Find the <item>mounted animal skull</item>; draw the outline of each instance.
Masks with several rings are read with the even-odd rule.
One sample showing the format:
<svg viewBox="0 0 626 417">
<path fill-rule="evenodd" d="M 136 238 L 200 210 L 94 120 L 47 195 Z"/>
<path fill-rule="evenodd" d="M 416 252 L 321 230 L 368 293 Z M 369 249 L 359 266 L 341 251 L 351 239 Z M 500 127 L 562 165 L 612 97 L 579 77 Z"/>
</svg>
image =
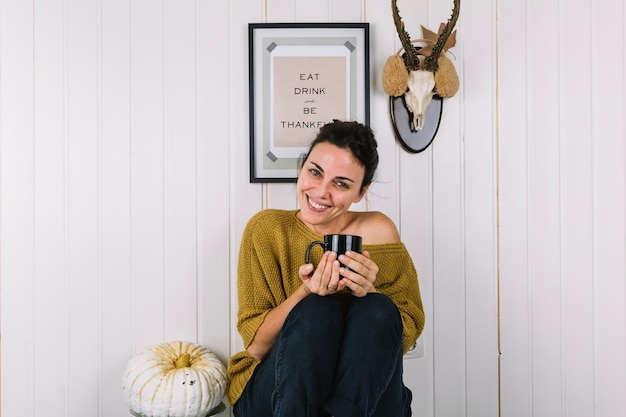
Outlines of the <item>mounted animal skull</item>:
<svg viewBox="0 0 626 417">
<path fill-rule="evenodd" d="M 422 27 L 426 39 L 412 41 L 399 14 L 396 0 L 391 0 L 391 5 L 395 26 L 401 42 L 404 52 L 402 56 L 398 53 L 388 58 L 383 69 L 383 88 L 388 95 L 395 97 L 404 96 L 406 106 L 413 116 L 412 123 L 412 130 L 421 130 L 424 125 L 424 116 L 434 94 L 444 97 L 451 97 L 458 91 L 459 83 L 458 76 L 452 63 L 444 54 L 449 47 L 454 46 L 456 31 L 453 30 L 459 16 L 460 0 L 454 0 L 454 5 L 451 17 L 446 24 L 441 26 L 438 36 Z M 432 43 L 426 46 L 418 48 L 413 44 L 418 41 Z"/>
</svg>

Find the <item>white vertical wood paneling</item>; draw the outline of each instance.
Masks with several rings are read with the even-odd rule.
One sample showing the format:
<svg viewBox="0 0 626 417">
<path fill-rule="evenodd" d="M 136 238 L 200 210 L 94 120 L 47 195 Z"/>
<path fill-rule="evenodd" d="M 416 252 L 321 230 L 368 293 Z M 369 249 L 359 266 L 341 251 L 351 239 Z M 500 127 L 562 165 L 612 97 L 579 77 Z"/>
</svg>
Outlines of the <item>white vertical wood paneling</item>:
<svg viewBox="0 0 626 417">
<path fill-rule="evenodd" d="M 452 120 L 444 114 L 451 112 L 453 106 L 447 106 L 442 117 L 442 124 L 438 132 L 438 141 L 433 144 L 433 189 L 434 271 L 435 275 L 434 288 L 433 314 L 436 319 L 436 326 L 434 335 L 435 365 L 440 371 L 435 379 L 435 407 L 445 415 L 458 415 L 465 407 L 466 401 L 465 370 L 466 338 L 464 322 L 466 308 L 464 262 L 464 208 L 462 204 L 463 161 L 460 143 L 451 143 L 460 137 L 459 126 L 445 125 L 445 120 Z"/>
<path fill-rule="evenodd" d="M 477 417 L 498 416 L 497 391 L 498 382 L 497 363 L 497 299 L 496 184 L 495 175 L 496 147 L 496 126 L 493 116 L 495 107 L 495 67 L 496 57 L 493 47 L 495 43 L 495 2 L 490 0 L 462 4 L 462 21 L 458 29 L 459 46 L 449 55 L 462 75 L 463 83 L 457 96 L 445 102 L 445 112 L 454 104 L 462 103 L 459 140 L 462 144 L 464 177 L 461 191 L 464 208 L 464 249 L 465 293 L 466 305 L 464 326 L 466 330 L 466 379 L 467 415 Z"/>
<path fill-rule="evenodd" d="M 434 342 L 434 365 L 436 370 L 434 382 L 434 395 L 435 413 L 443 415 L 462 415 L 467 407 L 466 362 L 467 346 L 467 337 L 465 325 L 467 306 L 466 294 L 471 289 L 466 287 L 467 272 L 464 268 L 466 248 L 465 243 L 465 224 L 466 206 L 463 200 L 465 173 L 464 149 L 460 102 L 458 96 L 445 101 L 441 122 L 436 139 L 432 142 L 433 166 L 433 241 L 434 283 L 433 288 Z M 451 13 L 452 7 L 451 2 L 429 2 L 428 19 L 424 26 L 436 31 L 440 23 L 447 21 Z M 456 67 L 462 70 L 462 61 L 456 63 Z M 463 49 L 454 51 L 462 55 Z M 459 32 L 463 27 L 459 21 Z"/>
<path fill-rule="evenodd" d="M 413 391 L 414 399 L 412 406 L 413 415 L 420 416 L 435 416 L 434 403 L 434 339 L 435 323 L 433 311 L 434 297 L 433 228 L 432 221 L 433 216 L 432 193 L 432 154 L 430 150 L 426 150 L 417 155 L 408 154 L 402 151 L 399 161 L 400 200 L 399 204 L 400 216 L 399 225 L 401 236 L 413 258 L 414 263 L 418 273 L 421 295 L 425 311 L 426 323 L 425 328 L 419 340 L 423 344 L 424 356 L 404 361 L 404 377 L 406 385 Z"/>
<path fill-rule="evenodd" d="M 560 87 L 560 105 L 561 167 L 562 186 L 561 190 L 562 282 L 561 294 L 562 306 L 562 315 L 563 412 L 573 416 L 594 416 L 594 356 L 593 261 L 594 250 L 593 233 L 593 144 L 591 94 L 591 60 L 580 60 L 580 49 L 591 51 L 591 34 L 592 20 L 590 0 L 577 0 L 561 4 L 560 44 L 559 49 L 561 70 Z"/>
<path fill-rule="evenodd" d="M 33 3 L 2 1 L 0 6 L 0 190 L 2 197 L 0 204 L 0 231 L 1 241 L 0 248 L 2 343 L 1 348 L 2 362 L 0 366 L 2 394 L 0 401 L 2 415 L 17 414 L 32 416 L 36 408 L 34 379 L 35 375 L 35 344 L 34 265 L 33 261 L 34 247 L 34 166 L 33 101 L 34 97 L 32 60 L 33 54 Z M 6 320 L 10 317 L 19 317 L 19 320 Z"/>
<path fill-rule="evenodd" d="M 296 185 L 294 181 L 293 183 L 269 183 L 263 185 L 263 207 L 283 209 L 295 209 L 298 207 L 296 193 Z"/>
<path fill-rule="evenodd" d="M 330 15 L 329 17 L 330 21 L 339 22 L 363 22 L 365 17 L 364 15 L 365 3 L 363 0 L 330 0 Z M 368 6 L 369 9 L 372 6 L 377 7 L 379 3 L 375 3 Z M 375 14 L 369 17 L 374 18 Z M 385 9 L 389 9 L 388 5 Z"/>
<path fill-rule="evenodd" d="M 195 2 L 191 0 L 165 3 L 165 46 L 165 155 L 165 277 L 165 340 L 197 340 L 197 272 L 196 257 L 197 231 L 196 227 L 197 217 L 196 197 L 197 187 L 197 167 L 196 86 L 197 82 L 196 65 L 196 33 Z"/>
<path fill-rule="evenodd" d="M 559 110 L 559 57 L 555 53 L 559 48 L 558 4 L 554 2 L 547 4 L 529 3 L 526 27 L 529 49 L 527 66 L 529 97 L 528 143 L 529 223 L 529 277 L 532 294 L 530 306 L 532 313 L 532 373 L 542 375 L 533 381 L 533 408 L 538 415 L 561 415 L 561 393 L 559 389 L 562 375 L 561 346 L 561 313 L 562 305 L 560 301 L 561 279 L 560 269 L 561 265 L 560 247 L 561 243 L 560 210 L 560 184 L 559 179 L 560 165 Z M 533 48 L 539 41 L 543 44 L 544 48 Z M 559 352 L 558 360 L 554 355 Z"/>
<path fill-rule="evenodd" d="M 67 277 L 67 295 L 65 307 L 67 311 L 67 376 L 68 380 L 67 411 L 69 415 L 99 415 L 100 374 L 99 376 L 101 345 L 101 307 L 99 290 L 102 278 L 99 268 L 101 264 L 100 251 L 100 212 L 101 190 L 100 184 L 101 168 L 99 150 L 100 143 L 99 86 L 99 12 L 96 1 L 71 1 L 66 1 L 67 65 L 68 83 L 66 87 L 67 101 L 66 189 Z M 91 385 L 84 384 L 85 380 L 92 380 Z"/>
<path fill-rule="evenodd" d="M 264 9 L 262 3 L 256 0 L 247 0 L 230 5 L 229 45 L 231 51 L 240 51 L 239 54 L 229 54 L 230 66 L 230 75 L 234 81 L 229 86 L 229 113 L 231 117 L 230 130 L 230 167 L 229 171 L 230 201 L 229 211 L 231 220 L 230 243 L 231 285 L 230 301 L 231 305 L 231 353 L 237 352 L 243 349 L 241 339 L 235 328 L 237 313 L 237 299 L 236 282 L 237 260 L 242 233 L 248 221 L 252 215 L 263 208 L 263 202 L 264 184 L 249 184 L 249 133 L 247 120 L 249 116 L 248 105 L 248 64 L 247 60 L 248 42 L 248 22 L 262 22 L 264 18 Z"/>
<path fill-rule="evenodd" d="M 293 0 L 264 0 L 261 2 L 255 2 L 254 4 L 259 5 L 260 3 L 263 7 L 257 19 L 250 22 L 265 22 L 269 23 L 280 22 L 296 22 L 296 19 L 298 3 Z"/>
<path fill-rule="evenodd" d="M 501 4 L 499 61 L 500 113 L 500 258 L 501 272 L 502 408 L 505 415 L 527 415 L 610 416 L 624 414 L 623 392 L 626 378 L 624 307 L 624 111 L 624 4 L 610 1 L 593 2 L 589 1 L 536 3 Z M 524 50 L 524 56 L 516 61 L 511 45 L 516 32 L 527 33 L 517 51 Z M 512 69 L 515 61 L 525 76 L 515 79 L 505 70 Z M 516 121 L 512 118 L 519 101 L 525 104 Z"/>
<path fill-rule="evenodd" d="M 231 322 L 227 319 L 230 313 L 228 298 L 231 288 L 230 239 L 230 225 L 231 221 L 229 172 L 231 168 L 230 157 L 230 116 L 229 107 L 231 99 L 229 86 L 232 82 L 231 75 L 230 44 L 221 40 L 230 30 L 229 2 L 198 2 L 197 24 L 197 116 L 196 120 L 198 143 L 197 168 L 198 172 L 197 194 L 198 202 L 198 296 L 198 341 L 218 355 L 225 362 L 230 353 Z M 224 65 L 215 65 L 216 60 L 223 61 Z M 237 169 L 246 168 L 238 163 Z"/>
<path fill-rule="evenodd" d="M 623 2 L 614 0 L 592 3 L 594 21 L 592 32 L 592 92 L 594 145 L 593 152 L 594 176 L 594 260 L 594 361 L 594 387 L 596 406 L 596 416 L 622 415 L 626 409 L 626 355 L 626 292 L 625 231 L 626 153 L 624 141 L 626 130 L 624 122 L 626 89 L 626 33 L 624 29 L 626 18 L 626 8 Z M 603 57 L 612 57 L 610 65 L 602 65 Z"/>
<path fill-rule="evenodd" d="M 131 331 L 134 351 L 165 339 L 164 311 L 165 261 L 165 139 L 164 126 L 165 122 L 164 27 L 164 4 L 151 1 L 137 0 L 132 2 L 131 78 L 132 88 L 132 209 L 132 286 L 132 321 Z"/>
<path fill-rule="evenodd" d="M 321 0 L 314 2 L 303 0 L 295 0 L 296 8 L 296 21 L 301 22 L 326 22 L 330 17 L 330 4 L 333 0 Z"/>
<path fill-rule="evenodd" d="M 67 323 L 65 257 L 66 242 L 65 195 L 58 190 L 65 190 L 65 108 L 64 11 L 62 1 L 49 2 L 34 2 L 34 79 L 34 174 L 34 270 L 35 282 L 34 286 L 35 366 L 35 415 L 43 410 L 56 415 L 65 415 L 68 389 L 65 376 L 68 365 L 67 338 L 58 336 L 66 333 Z"/>
<path fill-rule="evenodd" d="M 132 344 L 131 325 L 132 287 L 132 216 L 131 207 L 132 165 L 131 161 L 132 109 L 131 93 L 132 89 L 131 69 L 132 13 L 130 2 L 123 0 L 101 2 L 100 115 L 100 164 L 101 168 L 100 223 L 101 232 L 100 245 L 100 270 L 101 276 L 100 293 L 102 308 L 101 407 L 102 416 L 124 415 L 127 407 L 120 399 L 120 381 Z"/>
<path fill-rule="evenodd" d="M 501 412 L 503 416 L 520 417 L 532 416 L 532 395 L 531 344 L 532 340 L 530 302 L 530 291 L 528 279 L 528 176 L 526 139 L 527 135 L 527 83 L 525 66 L 528 60 L 527 25 L 526 1 L 513 2 L 498 2 L 497 52 L 498 60 L 497 84 L 498 94 L 498 158 L 497 162 L 498 200 L 498 235 L 500 336 L 500 378 Z"/>
</svg>

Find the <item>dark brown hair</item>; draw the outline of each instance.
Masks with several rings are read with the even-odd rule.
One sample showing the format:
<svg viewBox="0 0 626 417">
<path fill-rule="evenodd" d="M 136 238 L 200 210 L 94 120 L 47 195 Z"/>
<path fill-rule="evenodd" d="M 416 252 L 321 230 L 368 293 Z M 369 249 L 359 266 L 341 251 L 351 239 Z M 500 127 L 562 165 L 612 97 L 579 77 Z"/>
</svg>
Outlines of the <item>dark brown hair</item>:
<svg viewBox="0 0 626 417">
<path fill-rule="evenodd" d="M 379 160 L 377 149 L 377 143 L 372 130 L 369 126 L 353 121 L 346 121 L 334 120 L 321 127 L 319 132 L 311 144 L 307 153 L 303 156 L 301 166 L 308 158 L 311 152 L 316 145 L 322 143 L 329 143 L 343 149 L 348 149 L 356 159 L 364 168 L 364 176 L 360 191 L 372 183 Z"/>
</svg>

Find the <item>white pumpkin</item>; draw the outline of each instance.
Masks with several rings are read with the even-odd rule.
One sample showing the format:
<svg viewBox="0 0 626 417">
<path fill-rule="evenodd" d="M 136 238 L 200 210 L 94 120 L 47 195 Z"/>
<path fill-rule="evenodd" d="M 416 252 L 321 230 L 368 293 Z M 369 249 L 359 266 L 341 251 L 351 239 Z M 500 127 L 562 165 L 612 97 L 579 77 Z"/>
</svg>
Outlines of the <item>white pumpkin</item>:
<svg viewBox="0 0 626 417">
<path fill-rule="evenodd" d="M 227 381 L 225 366 L 211 351 L 204 347 L 189 342 L 174 341 L 150 347 L 134 355 L 129 359 L 123 379 L 123 391 L 132 414 L 144 417 L 205 417 L 212 410 L 219 406 L 225 394 Z"/>
</svg>

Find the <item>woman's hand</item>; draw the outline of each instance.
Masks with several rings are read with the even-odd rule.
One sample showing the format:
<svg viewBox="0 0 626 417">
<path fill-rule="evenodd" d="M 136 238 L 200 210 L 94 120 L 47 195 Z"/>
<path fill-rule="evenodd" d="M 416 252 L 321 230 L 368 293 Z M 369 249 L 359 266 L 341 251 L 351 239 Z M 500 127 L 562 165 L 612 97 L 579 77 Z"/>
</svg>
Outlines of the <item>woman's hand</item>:
<svg viewBox="0 0 626 417">
<path fill-rule="evenodd" d="M 308 264 L 302 265 L 299 270 L 300 277 L 303 282 L 304 290 L 309 294 L 316 294 L 322 296 L 328 295 L 336 292 L 339 288 L 340 274 L 339 276 L 340 265 L 335 252 L 326 251 L 323 256 L 316 269 L 313 272 L 313 264 Z"/>
<path fill-rule="evenodd" d="M 342 267 L 339 269 L 339 273 L 343 278 L 339 283 L 339 290 L 346 287 L 350 289 L 353 295 L 360 297 L 364 297 L 367 293 L 378 292 L 374 286 L 379 268 L 370 258 L 369 252 L 365 251 L 361 254 L 349 250 L 345 255 L 339 256 L 339 261 L 348 268 Z"/>
</svg>

